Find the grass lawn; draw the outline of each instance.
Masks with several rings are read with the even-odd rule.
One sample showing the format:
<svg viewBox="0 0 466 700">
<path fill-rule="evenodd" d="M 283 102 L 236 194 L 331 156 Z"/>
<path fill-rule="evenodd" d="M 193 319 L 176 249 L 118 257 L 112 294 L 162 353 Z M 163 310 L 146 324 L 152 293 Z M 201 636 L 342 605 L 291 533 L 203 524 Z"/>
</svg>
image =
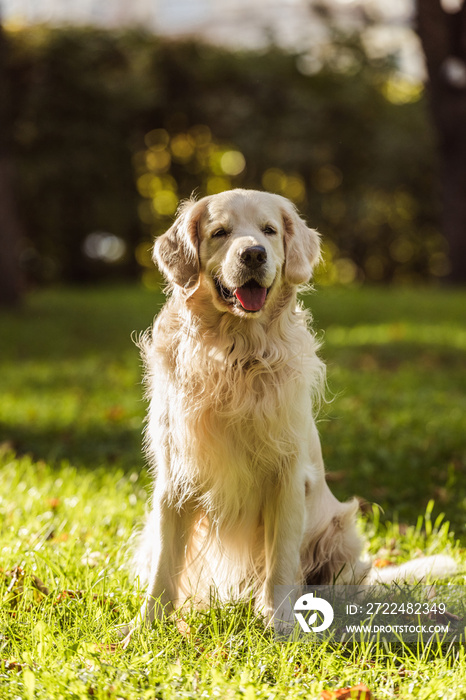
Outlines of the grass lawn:
<svg viewBox="0 0 466 700">
<path fill-rule="evenodd" d="M 375 698 L 466 698 L 466 656 L 461 646 L 447 649 L 435 643 L 426 648 L 316 645 L 311 636 L 297 642 L 279 642 L 243 605 L 192 614 L 184 624 L 163 623 L 136 637 L 125 651 L 115 645 L 115 626 L 132 618 L 141 602 L 127 569 L 127 542 L 147 507 L 148 483 L 141 451 L 141 431 L 144 412 L 138 353 L 130 335 L 147 327 L 163 302 L 162 295 L 131 286 L 86 290 L 52 290 L 31 295 L 20 312 L 0 314 L 0 622 L 0 698 L 36 698 L 321 698 L 321 692 L 365 683 Z M 304 300 L 313 308 L 316 329 L 322 329 L 322 354 L 328 364 L 329 401 L 322 409 L 319 425 L 332 489 L 341 500 L 356 493 L 370 504 L 360 524 L 368 535 L 370 552 L 386 562 L 398 562 L 424 553 L 447 552 L 457 559 L 460 569 L 454 582 L 464 584 L 466 528 L 466 291 L 381 289 L 346 290 L 321 288 Z"/>
</svg>

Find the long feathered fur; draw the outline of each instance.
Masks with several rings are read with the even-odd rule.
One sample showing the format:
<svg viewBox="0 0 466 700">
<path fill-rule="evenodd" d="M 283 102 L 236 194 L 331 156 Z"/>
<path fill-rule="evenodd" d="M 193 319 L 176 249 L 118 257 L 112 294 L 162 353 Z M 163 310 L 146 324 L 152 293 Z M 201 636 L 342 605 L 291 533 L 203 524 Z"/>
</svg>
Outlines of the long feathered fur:
<svg viewBox="0 0 466 700">
<path fill-rule="evenodd" d="M 317 355 L 319 344 L 310 328 L 310 315 L 296 300 L 296 289 L 289 287 L 283 291 L 279 313 L 267 324 L 253 323 L 225 314 L 218 323 L 209 323 L 201 302 L 185 307 L 176 289 L 154 326 L 152 333 L 142 336 L 139 342 L 146 369 L 146 386 L 150 396 L 167 396 L 164 407 L 157 400 L 151 405 L 146 432 L 146 445 L 151 465 L 157 464 L 157 446 L 167 439 L 167 435 L 153 435 L 168 422 L 170 426 L 170 453 L 169 476 L 172 500 L 178 509 L 194 497 L 197 501 L 201 515 L 190 548 L 187 578 L 199 579 L 200 573 L 194 573 L 196 557 L 203 550 L 202 560 L 211 563 L 203 577 L 209 587 L 213 579 L 218 590 L 250 590 L 244 585 L 247 578 L 259 581 L 262 577 L 255 550 L 260 550 L 260 544 L 247 541 L 247 533 L 253 532 L 258 541 L 257 524 L 249 522 L 250 508 L 245 508 L 245 497 L 250 501 L 250 494 L 261 491 L 265 482 L 271 479 L 281 482 L 289 472 L 301 442 L 302 414 L 315 412 L 323 395 L 326 368 Z M 225 561 L 225 540 L 243 526 L 242 546 L 228 547 L 231 562 Z M 147 581 L 149 556 L 140 553 L 139 576 Z M 160 379 L 169 370 L 177 392 L 171 392 L 169 387 L 160 387 Z M 192 593 L 192 585 L 184 585 L 185 593 Z M 182 455 L 175 445 L 184 445 Z M 258 502 L 254 516 L 260 515 Z M 196 581 L 197 595 L 200 587 Z"/>
<path fill-rule="evenodd" d="M 150 621 L 168 606 L 180 604 L 187 598 L 208 604 L 213 592 L 221 599 L 252 594 L 269 620 L 274 614 L 273 591 L 276 584 L 359 582 L 369 574 L 370 565 L 359 557 L 364 543 L 356 527 L 357 500 L 340 504 L 327 487 L 315 416 L 325 387 L 325 367 L 318 355 L 319 344 L 312 330 L 310 314 L 297 301 L 298 286 L 308 281 L 319 254 L 319 235 L 307 227 L 287 200 L 275 195 L 237 190 L 185 204 L 173 226 L 155 244 L 155 257 L 169 283 L 170 297 L 151 329 L 140 337 L 139 344 L 144 363 L 146 390 L 150 402 L 145 433 L 145 447 L 154 476 L 153 502 L 135 556 L 136 571 L 148 590 L 139 618 Z M 234 289 L 247 282 L 252 274 L 261 276 L 254 281 L 268 292 L 263 312 L 252 315 L 234 302 Z M 259 271 L 244 268 L 244 246 L 258 246 L 266 252 Z"/>
</svg>

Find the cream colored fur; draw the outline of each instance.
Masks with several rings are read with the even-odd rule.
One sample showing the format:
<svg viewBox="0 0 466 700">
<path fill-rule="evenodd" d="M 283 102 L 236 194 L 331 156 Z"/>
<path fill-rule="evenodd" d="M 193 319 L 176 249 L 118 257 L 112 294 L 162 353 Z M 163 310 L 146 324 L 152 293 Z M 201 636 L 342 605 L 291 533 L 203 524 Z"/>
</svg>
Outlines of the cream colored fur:
<svg viewBox="0 0 466 700">
<path fill-rule="evenodd" d="M 140 339 L 150 405 L 146 431 L 146 447 L 154 473 L 152 509 L 142 534 L 136 558 L 139 577 L 148 589 L 143 608 L 131 627 L 161 616 L 187 599 L 208 603 L 213 592 L 219 599 L 254 594 L 258 610 L 269 620 L 274 616 L 274 585 L 361 581 L 370 567 L 360 559 L 362 541 L 356 529 L 357 502 L 339 503 L 327 487 L 318 434 L 314 418 L 324 385 L 325 369 L 317 354 L 318 343 L 310 327 L 310 316 L 297 301 L 298 286 L 308 282 L 319 256 L 319 236 L 305 224 L 289 201 L 279 196 L 256 191 L 234 190 L 184 204 L 172 228 L 156 241 L 154 255 L 169 284 L 169 299 L 150 330 Z M 262 310 L 247 312 L 231 293 L 252 275 L 269 291 Z M 264 248 L 267 260 L 253 274 L 242 261 L 242 252 L 253 245 Z"/>
</svg>

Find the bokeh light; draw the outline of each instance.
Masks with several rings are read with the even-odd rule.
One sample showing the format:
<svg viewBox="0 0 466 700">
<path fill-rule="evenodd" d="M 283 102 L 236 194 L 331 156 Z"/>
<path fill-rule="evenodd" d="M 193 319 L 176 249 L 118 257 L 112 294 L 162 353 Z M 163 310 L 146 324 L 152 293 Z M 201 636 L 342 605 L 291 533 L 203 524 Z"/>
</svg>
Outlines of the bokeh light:
<svg viewBox="0 0 466 700">
<path fill-rule="evenodd" d="M 102 261 L 106 263 L 116 263 L 122 259 L 126 252 L 126 244 L 124 240 L 112 234 L 104 232 L 92 232 L 84 240 L 83 247 L 83 251 L 89 258 Z"/>
</svg>

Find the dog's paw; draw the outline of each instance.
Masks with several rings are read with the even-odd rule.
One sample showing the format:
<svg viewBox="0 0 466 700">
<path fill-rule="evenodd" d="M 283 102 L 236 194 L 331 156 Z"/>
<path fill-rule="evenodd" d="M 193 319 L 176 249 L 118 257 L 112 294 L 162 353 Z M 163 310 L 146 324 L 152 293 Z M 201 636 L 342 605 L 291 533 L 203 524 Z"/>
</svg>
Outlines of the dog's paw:
<svg viewBox="0 0 466 700">
<path fill-rule="evenodd" d="M 134 633 L 139 630 L 150 628 L 155 621 L 168 619 L 173 611 L 171 604 L 163 606 L 158 599 L 148 596 L 142 606 L 138 613 L 128 624 L 122 625 L 117 628 L 117 633 L 125 649 L 129 643 Z"/>
<path fill-rule="evenodd" d="M 124 649 L 127 647 L 135 633 L 144 629 L 148 630 L 154 622 L 148 617 L 143 617 L 139 614 L 127 624 L 117 627 L 116 632 Z"/>
<path fill-rule="evenodd" d="M 266 629 L 272 629 L 278 636 L 289 636 L 295 629 L 297 625 L 296 619 L 294 615 L 292 607 L 288 601 L 284 601 L 277 610 L 270 606 L 262 606 L 258 612 L 259 612 L 263 619 Z"/>
<path fill-rule="evenodd" d="M 122 648 L 126 649 L 129 644 L 134 633 L 138 628 L 138 624 L 135 624 L 135 620 L 132 620 L 129 624 L 121 625 L 116 628 L 116 633 L 118 637 Z"/>
</svg>

